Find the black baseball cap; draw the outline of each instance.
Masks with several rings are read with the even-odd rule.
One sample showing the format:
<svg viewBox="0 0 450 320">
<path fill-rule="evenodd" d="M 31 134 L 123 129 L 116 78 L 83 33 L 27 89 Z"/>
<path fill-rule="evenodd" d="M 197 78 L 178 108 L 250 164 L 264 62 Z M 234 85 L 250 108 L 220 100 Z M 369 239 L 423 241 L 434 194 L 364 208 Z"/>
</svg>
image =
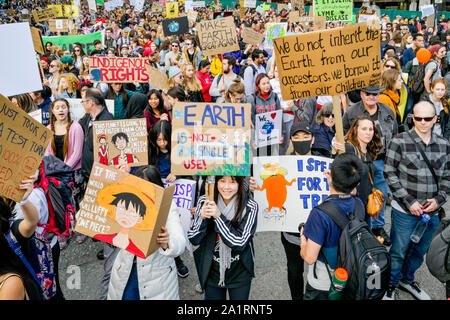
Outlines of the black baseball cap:
<svg viewBox="0 0 450 320">
<path fill-rule="evenodd" d="M 310 126 L 304 121 L 297 122 L 296 120 L 295 120 L 291 128 L 290 133 L 291 138 L 295 133 L 299 131 L 303 131 L 308 133 L 313 134 Z"/>
</svg>

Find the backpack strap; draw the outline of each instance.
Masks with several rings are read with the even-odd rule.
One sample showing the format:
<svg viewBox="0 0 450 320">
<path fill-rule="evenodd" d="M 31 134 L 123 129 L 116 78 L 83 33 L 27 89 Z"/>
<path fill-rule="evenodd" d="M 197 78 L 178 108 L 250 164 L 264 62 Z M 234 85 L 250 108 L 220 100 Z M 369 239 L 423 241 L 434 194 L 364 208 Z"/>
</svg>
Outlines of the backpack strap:
<svg viewBox="0 0 450 320">
<path fill-rule="evenodd" d="M 342 231 L 346 227 L 350 220 L 344 213 L 340 208 L 331 201 L 325 201 L 316 207 L 321 210 L 329 216 L 339 227 Z M 364 221 L 364 215 L 365 213 L 364 208 L 360 201 L 359 202 L 354 196 L 353 198 L 355 202 L 354 215 L 360 220 Z"/>
</svg>

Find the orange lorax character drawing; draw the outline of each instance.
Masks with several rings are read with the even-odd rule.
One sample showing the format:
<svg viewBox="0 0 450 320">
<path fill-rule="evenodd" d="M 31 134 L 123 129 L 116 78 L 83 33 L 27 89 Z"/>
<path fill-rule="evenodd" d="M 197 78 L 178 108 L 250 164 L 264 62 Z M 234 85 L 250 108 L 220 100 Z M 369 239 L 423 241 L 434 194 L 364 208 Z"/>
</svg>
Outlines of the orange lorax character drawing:
<svg viewBox="0 0 450 320">
<path fill-rule="evenodd" d="M 288 174 L 286 168 L 278 168 L 278 163 L 274 164 L 265 164 L 264 167 L 265 168 L 260 175 L 263 180 L 263 183 L 262 187 L 257 186 L 257 190 L 262 191 L 266 189 L 266 197 L 269 205 L 268 212 L 271 212 L 271 208 L 279 208 L 279 212 L 282 212 L 284 204 L 287 198 L 287 186 L 291 186 L 295 181 L 297 179 L 293 179 L 290 182 L 285 179 L 284 175 Z"/>
</svg>

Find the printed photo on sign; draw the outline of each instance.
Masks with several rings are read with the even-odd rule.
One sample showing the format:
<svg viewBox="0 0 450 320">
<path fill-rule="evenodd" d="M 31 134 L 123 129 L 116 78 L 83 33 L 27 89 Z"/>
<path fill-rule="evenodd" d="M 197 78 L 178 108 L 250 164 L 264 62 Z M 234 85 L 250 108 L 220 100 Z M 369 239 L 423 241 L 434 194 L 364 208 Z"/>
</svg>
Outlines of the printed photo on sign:
<svg viewBox="0 0 450 320">
<path fill-rule="evenodd" d="M 148 148 L 147 135 L 146 118 L 141 119 L 114 120 L 104 121 L 96 121 L 93 123 L 94 153 L 94 161 L 106 165 L 115 165 L 128 164 L 130 167 L 148 165 Z"/>
<path fill-rule="evenodd" d="M 332 159 L 328 158 L 313 156 L 292 156 L 268 157 L 263 157 L 253 158 L 254 174 L 257 184 L 257 188 L 254 192 L 254 197 L 259 207 L 257 232 L 270 231 L 298 232 L 298 224 L 306 221 L 312 208 L 318 205 L 330 194 L 330 190 L 327 179 L 324 174 L 324 171 L 331 168 Z"/>
<path fill-rule="evenodd" d="M 258 148 L 274 144 L 279 144 L 282 136 L 282 130 L 283 110 L 278 110 L 271 112 L 256 114 L 255 117 L 255 130 L 256 144 Z"/>
<path fill-rule="evenodd" d="M 118 170 L 113 167 L 108 167 L 98 163 L 94 163 L 84 197 L 80 205 L 80 209 L 77 214 L 75 231 L 125 250 L 143 259 L 147 257 L 159 248 L 156 239 L 161 227 L 165 225 L 172 201 L 175 185 L 165 189 L 137 177 Z"/>
</svg>

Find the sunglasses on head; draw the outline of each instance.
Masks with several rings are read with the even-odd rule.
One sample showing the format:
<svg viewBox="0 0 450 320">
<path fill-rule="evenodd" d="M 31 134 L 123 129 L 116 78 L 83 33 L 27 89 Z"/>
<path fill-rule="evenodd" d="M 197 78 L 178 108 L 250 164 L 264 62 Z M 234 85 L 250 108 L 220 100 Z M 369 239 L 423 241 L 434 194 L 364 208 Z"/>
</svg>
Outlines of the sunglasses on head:
<svg viewBox="0 0 450 320">
<path fill-rule="evenodd" d="M 433 120 L 434 118 L 434 116 L 430 117 L 423 117 L 413 116 L 414 120 L 418 122 L 422 122 L 422 120 L 425 120 L 425 122 L 429 122 Z"/>
</svg>

